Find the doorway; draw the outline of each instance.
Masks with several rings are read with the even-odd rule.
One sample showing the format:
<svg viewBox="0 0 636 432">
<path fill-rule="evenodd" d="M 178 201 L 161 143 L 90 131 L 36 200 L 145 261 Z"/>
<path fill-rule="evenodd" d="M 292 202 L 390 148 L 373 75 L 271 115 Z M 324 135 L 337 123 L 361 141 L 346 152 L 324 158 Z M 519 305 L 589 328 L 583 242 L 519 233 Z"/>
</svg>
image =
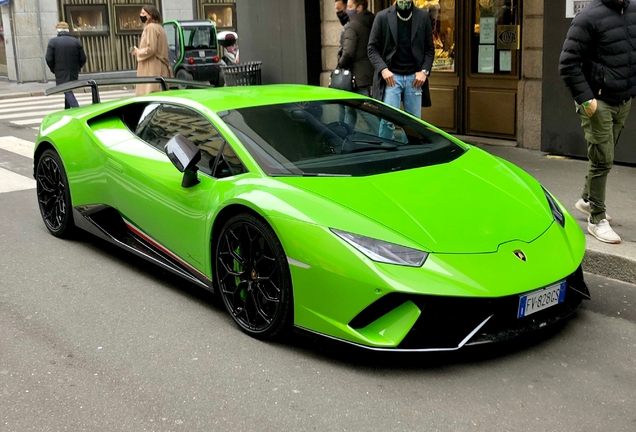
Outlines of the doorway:
<svg viewBox="0 0 636 432">
<path fill-rule="evenodd" d="M 517 108 L 517 90 L 520 74 L 521 0 L 414 0 L 415 6 L 428 10 L 433 26 L 433 36 L 435 48 L 435 58 L 432 70 L 430 85 L 433 106 L 422 110 L 423 119 L 451 133 L 516 140 Z M 375 0 L 375 13 L 393 4 L 394 0 Z"/>
</svg>

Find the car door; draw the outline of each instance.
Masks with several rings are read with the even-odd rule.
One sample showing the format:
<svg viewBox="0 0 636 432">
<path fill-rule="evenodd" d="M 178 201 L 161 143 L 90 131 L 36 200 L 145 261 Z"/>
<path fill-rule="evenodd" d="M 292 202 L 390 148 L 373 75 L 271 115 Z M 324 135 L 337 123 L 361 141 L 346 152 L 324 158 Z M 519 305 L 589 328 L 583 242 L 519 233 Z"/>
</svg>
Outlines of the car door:
<svg viewBox="0 0 636 432">
<path fill-rule="evenodd" d="M 168 42 L 169 54 L 169 59 L 170 63 L 174 70 L 177 65 L 181 59 L 181 47 L 179 41 L 179 29 L 174 22 L 163 23 L 164 30 L 165 30 Z"/>
<path fill-rule="evenodd" d="M 156 242 L 198 270 L 209 275 L 210 230 L 212 221 L 210 216 L 214 211 L 216 178 L 212 175 L 219 150 L 223 153 L 235 154 L 219 132 L 208 119 L 188 107 L 172 104 L 151 103 L 145 107 L 130 139 L 114 147 L 111 156 L 118 162 L 109 164 L 113 195 L 119 211 L 128 221 Z M 200 184 L 187 188 L 181 186 L 183 176 L 168 159 L 164 149 L 165 144 L 176 134 L 182 134 L 201 148 L 201 159 L 198 164 Z M 229 176 L 246 171 L 240 161 L 228 168 L 227 163 L 217 168 L 218 176 Z"/>
</svg>

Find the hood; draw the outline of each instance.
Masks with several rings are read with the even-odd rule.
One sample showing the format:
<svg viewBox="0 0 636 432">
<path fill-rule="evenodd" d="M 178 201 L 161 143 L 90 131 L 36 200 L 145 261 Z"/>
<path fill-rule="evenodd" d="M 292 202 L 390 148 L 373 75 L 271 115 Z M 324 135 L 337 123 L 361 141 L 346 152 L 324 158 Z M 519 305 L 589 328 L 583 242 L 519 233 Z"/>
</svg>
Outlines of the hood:
<svg viewBox="0 0 636 432">
<path fill-rule="evenodd" d="M 451 163 L 366 177 L 291 177 L 280 180 L 336 203 L 343 207 L 375 221 L 419 244 L 426 250 L 438 253 L 483 253 L 496 252 L 500 244 L 512 241 L 531 242 L 547 230 L 553 221 L 547 202 L 539 184 L 529 176 L 523 178 L 505 163 L 481 150 L 473 148 Z M 370 233 L 358 232 L 351 226 L 343 226 L 343 216 L 335 215 L 330 227 L 365 235 Z"/>
</svg>

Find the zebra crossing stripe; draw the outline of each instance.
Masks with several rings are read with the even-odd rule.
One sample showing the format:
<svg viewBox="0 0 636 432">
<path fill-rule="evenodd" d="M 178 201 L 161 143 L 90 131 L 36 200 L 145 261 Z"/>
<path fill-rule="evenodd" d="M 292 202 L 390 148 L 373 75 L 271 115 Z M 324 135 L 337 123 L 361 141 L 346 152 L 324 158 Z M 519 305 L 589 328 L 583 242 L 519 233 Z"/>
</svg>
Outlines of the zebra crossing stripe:
<svg viewBox="0 0 636 432">
<path fill-rule="evenodd" d="M 36 105 L 44 106 L 42 105 L 64 103 L 64 96 L 56 95 L 48 96 L 22 98 L 6 99 L 2 100 L 2 107 L 10 106 L 13 107 L 26 107 Z M 112 92 L 108 92 L 100 93 L 100 100 L 108 100 L 121 99 L 135 95 L 135 93 L 127 90 L 128 91 Z M 76 94 L 74 98 L 81 102 L 83 101 L 88 102 L 93 100 L 92 95 L 83 93 L 81 94 Z"/>
<path fill-rule="evenodd" d="M 34 124 L 41 124 L 44 118 L 45 117 L 41 117 L 37 118 L 23 120 L 19 120 L 11 121 L 12 124 L 20 125 L 22 126 Z M 34 129 L 39 129 L 39 127 L 38 127 Z"/>
<path fill-rule="evenodd" d="M 36 188 L 36 183 L 34 179 L 18 174 L 14 173 L 3 168 L 0 168 L 0 193 L 32 189 Z"/>
<path fill-rule="evenodd" d="M 0 138 L 0 148 L 8 151 L 25 157 L 32 158 L 33 156 L 35 143 L 30 141 L 25 140 L 12 136 L 5 136 Z"/>
<path fill-rule="evenodd" d="M 34 96 L 15 98 L 9 98 L 1 100 L 3 104 L 13 101 L 17 102 L 24 101 L 41 101 L 50 100 L 55 98 L 59 98 L 63 101 L 64 95 L 57 94 L 56 95 L 44 96 Z M 134 89 L 129 90 L 122 90 L 104 91 L 100 91 L 100 97 L 117 94 L 127 94 L 132 96 L 136 93 Z M 93 95 L 89 92 L 83 92 L 73 91 L 77 99 L 84 97 L 91 99 Z"/>
<path fill-rule="evenodd" d="M 9 120 L 29 116 L 43 116 L 52 112 L 60 110 L 65 106 L 61 103 L 57 105 L 53 105 L 45 106 L 40 105 L 36 107 L 28 108 L 30 109 L 34 109 L 38 108 L 39 110 L 35 111 L 23 112 L 15 112 L 18 111 L 23 111 L 20 109 L 10 109 L 0 110 L 0 115 L 0 120 Z M 105 102 L 111 100 L 120 99 L 116 97 L 112 99 L 104 99 L 101 101 Z M 1 112 L 1 111 L 7 112 L 8 110 L 11 114 L 5 114 Z"/>
</svg>

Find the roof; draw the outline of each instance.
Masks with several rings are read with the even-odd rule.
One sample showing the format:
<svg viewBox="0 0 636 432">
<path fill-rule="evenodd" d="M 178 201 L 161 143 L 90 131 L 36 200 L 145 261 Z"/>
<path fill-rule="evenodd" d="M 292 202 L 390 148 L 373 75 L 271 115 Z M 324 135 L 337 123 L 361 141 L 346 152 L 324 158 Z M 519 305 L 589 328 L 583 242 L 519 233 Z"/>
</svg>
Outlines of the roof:
<svg viewBox="0 0 636 432">
<path fill-rule="evenodd" d="M 216 112 L 255 106 L 315 100 L 353 98 L 362 98 L 357 94 L 318 86 L 287 84 L 274 84 L 270 85 L 263 85 L 194 89 L 174 90 L 146 95 L 155 99 L 159 96 L 182 98 L 197 102 Z"/>
</svg>

